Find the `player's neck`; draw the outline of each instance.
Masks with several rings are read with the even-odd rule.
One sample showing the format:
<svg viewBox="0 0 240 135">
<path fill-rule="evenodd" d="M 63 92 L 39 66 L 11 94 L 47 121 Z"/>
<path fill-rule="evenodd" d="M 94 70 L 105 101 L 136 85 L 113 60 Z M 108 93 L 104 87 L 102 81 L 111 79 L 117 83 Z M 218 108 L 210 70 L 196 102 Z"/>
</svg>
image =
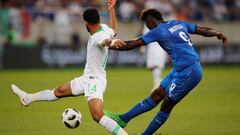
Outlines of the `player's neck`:
<svg viewBox="0 0 240 135">
<path fill-rule="evenodd" d="M 160 22 L 159 20 L 159 24 L 162 23 L 166 23 L 166 21 L 165 20 L 161 20 Z"/>
<path fill-rule="evenodd" d="M 155 23 L 155 27 L 154 28 L 158 26 L 158 25 L 166 22 L 167 21 L 161 20 L 163 21 L 156 21 Z"/>
<path fill-rule="evenodd" d="M 154 27 L 155 29 L 159 24 L 164 23 L 164 19 L 163 21 L 157 20 L 153 23 L 155 24 Z"/>
<path fill-rule="evenodd" d="M 97 32 L 98 32 L 101 27 L 100 24 L 95 24 L 97 25 L 92 25 L 92 27 L 90 29 L 90 34 L 92 35 Z"/>
</svg>

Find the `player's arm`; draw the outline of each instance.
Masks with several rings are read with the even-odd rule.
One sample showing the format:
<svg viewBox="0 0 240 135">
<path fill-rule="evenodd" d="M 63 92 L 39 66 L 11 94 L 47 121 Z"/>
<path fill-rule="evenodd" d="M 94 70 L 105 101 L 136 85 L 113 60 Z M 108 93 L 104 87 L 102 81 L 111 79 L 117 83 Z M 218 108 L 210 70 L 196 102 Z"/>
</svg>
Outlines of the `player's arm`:
<svg viewBox="0 0 240 135">
<path fill-rule="evenodd" d="M 110 18 L 109 26 L 113 29 L 114 35 L 115 37 L 117 33 L 117 21 L 114 6 L 115 8 L 116 0 L 106 0 L 108 8 L 108 10 Z M 106 39 L 104 40 L 100 43 L 103 47 L 108 46 L 109 48 L 112 41 L 111 39 Z"/>
<path fill-rule="evenodd" d="M 150 43 L 157 41 L 162 38 L 160 34 L 159 35 L 159 30 L 157 29 L 153 29 L 151 30 L 142 36 L 136 39 L 128 41 L 124 41 L 124 42 L 120 40 L 116 39 L 116 41 L 113 40 L 110 46 L 110 49 L 115 50 L 125 51 L 137 48 Z"/>
<path fill-rule="evenodd" d="M 159 41 L 157 40 L 161 38 L 161 35 L 160 37 L 159 33 L 158 29 L 153 29 L 151 30 L 142 36 L 136 39 L 135 39 L 128 41 L 123 41 L 119 39 L 112 40 L 111 44 L 109 45 L 110 49 L 114 50 L 125 51 L 137 48 L 150 43 L 152 42 Z"/>
<path fill-rule="evenodd" d="M 227 37 L 223 34 L 225 33 L 221 32 L 209 27 L 206 27 L 196 26 L 196 29 L 195 34 L 201 35 L 207 37 L 216 37 L 220 40 L 222 40 L 225 47 L 229 46 L 229 43 Z"/>
<path fill-rule="evenodd" d="M 115 11 L 116 0 L 107 0 L 108 9 L 110 20 L 109 25 L 114 31 L 114 37 L 117 33 L 117 21 Z"/>
<path fill-rule="evenodd" d="M 127 41 L 123 41 L 119 39 L 116 39 L 112 41 L 109 49 L 114 50 L 122 51 L 126 51 L 134 49 L 142 46 L 145 45 L 145 44 L 141 38 L 137 38 L 137 39 Z"/>
</svg>

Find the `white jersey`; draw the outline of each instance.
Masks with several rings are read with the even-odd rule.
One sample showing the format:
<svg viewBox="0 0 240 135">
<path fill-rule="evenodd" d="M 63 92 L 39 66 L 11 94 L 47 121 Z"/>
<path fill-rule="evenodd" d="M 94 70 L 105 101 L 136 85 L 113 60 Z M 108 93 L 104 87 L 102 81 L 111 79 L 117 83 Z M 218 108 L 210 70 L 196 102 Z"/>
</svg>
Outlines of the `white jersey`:
<svg viewBox="0 0 240 135">
<path fill-rule="evenodd" d="M 114 36 L 114 31 L 106 25 L 105 24 L 101 24 L 101 27 L 99 31 L 90 36 L 90 37 L 88 41 L 87 50 L 87 56 L 86 63 L 84 71 L 84 76 L 90 76 L 102 78 L 103 76 L 105 79 L 106 75 L 105 68 L 107 62 L 108 56 L 108 47 L 103 47 L 101 44 L 103 40 L 111 38 Z"/>
<path fill-rule="evenodd" d="M 164 68 L 167 58 L 167 56 L 166 52 L 162 49 L 158 43 L 159 42 L 153 42 L 147 45 L 147 56 L 146 54 L 147 58 L 146 57 L 147 61 L 147 68 L 151 68 L 156 67 L 156 66 L 160 68 Z M 144 34 L 148 32 L 150 30 L 145 26 L 144 25 L 143 34 Z"/>
</svg>

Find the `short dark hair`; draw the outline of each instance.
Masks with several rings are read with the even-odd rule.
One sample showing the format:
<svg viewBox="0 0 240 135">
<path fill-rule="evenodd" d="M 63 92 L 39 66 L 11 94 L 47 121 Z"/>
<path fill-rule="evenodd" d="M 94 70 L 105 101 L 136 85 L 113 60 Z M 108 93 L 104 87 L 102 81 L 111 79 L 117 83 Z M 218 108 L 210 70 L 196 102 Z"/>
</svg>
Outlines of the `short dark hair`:
<svg viewBox="0 0 240 135">
<path fill-rule="evenodd" d="M 142 21 L 146 21 L 147 17 L 150 16 L 154 17 L 155 19 L 160 20 L 162 21 L 163 19 L 162 15 L 158 10 L 154 9 L 145 9 L 147 10 L 143 10 L 141 13 L 140 17 Z"/>
<path fill-rule="evenodd" d="M 86 8 L 88 9 L 84 10 L 83 15 L 84 22 L 85 21 L 91 24 L 98 24 L 100 21 L 100 16 L 96 8 Z"/>
</svg>

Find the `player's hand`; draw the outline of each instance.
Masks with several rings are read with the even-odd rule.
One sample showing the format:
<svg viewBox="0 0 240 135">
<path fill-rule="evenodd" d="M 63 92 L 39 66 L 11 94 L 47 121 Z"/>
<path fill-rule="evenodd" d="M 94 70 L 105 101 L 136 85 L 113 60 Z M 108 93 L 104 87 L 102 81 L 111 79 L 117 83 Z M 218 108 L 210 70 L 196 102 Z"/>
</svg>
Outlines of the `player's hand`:
<svg viewBox="0 0 240 135">
<path fill-rule="evenodd" d="M 229 43 L 227 37 L 221 32 L 220 32 L 217 37 L 219 40 L 222 40 L 224 47 L 228 47 L 229 45 Z"/>
<path fill-rule="evenodd" d="M 116 4 L 116 0 L 107 0 L 106 3 L 107 1 L 108 10 L 114 9 L 114 8 Z"/>
<path fill-rule="evenodd" d="M 110 46 L 112 42 L 112 40 L 110 39 L 106 39 L 102 41 L 102 46 L 106 46 L 110 47 Z"/>
<path fill-rule="evenodd" d="M 127 43 L 125 43 L 125 42 L 119 39 L 115 39 L 113 40 L 112 41 L 110 47 L 114 47 L 119 48 Z"/>
</svg>

